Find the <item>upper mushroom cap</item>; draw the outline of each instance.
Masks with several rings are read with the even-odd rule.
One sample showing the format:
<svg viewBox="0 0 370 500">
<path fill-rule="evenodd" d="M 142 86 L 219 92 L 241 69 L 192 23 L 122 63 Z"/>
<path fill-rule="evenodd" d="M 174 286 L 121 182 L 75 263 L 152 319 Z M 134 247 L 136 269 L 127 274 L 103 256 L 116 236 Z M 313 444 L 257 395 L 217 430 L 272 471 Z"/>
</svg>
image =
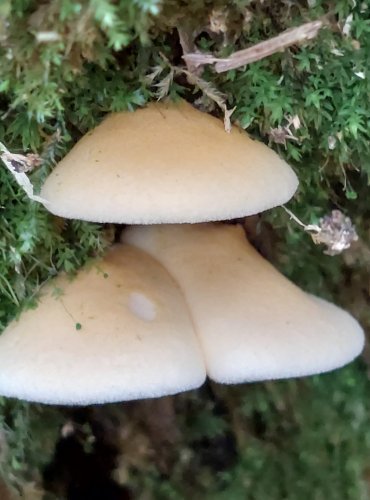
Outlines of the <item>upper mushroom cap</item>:
<svg viewBox="0 0 370 500">
<path fill-rule="evenodd" d="M 175 278 L 185 294 L 204 353 L 208 375 L 218 382 L 233 383 L 301 376 L 328 371 L 348 363 L 362 351 L 365 335 L 356 320 L 345 311 L 321 299 L 308 295 L 283 276 L 248 243 L 240 226 L 206 224 L 197 225 L 136 227 L 128 229 L 124 234 L 124 240 L 145 250 L 161 262 Z"/>
<path fill-rule="evenodd" d="M 56 215 L 98 222 L 109 222 L 135 224 L 199 222 L 234 218 L 256 213 L 284 203 L 292 197 L 298 185 L 296 176 L 290 167 L 272 150 L 262 143 L 253 140 L 241 129 L 233 127 L 230 133 L 226 133 L 222 122 L 210 115 L 197 110 L 183 100 L 179 103 L 156 103 L 136 111 L 111 114 L 97 127 L 84 136 L 55 168 L 46 181 L 40 195 L 48 201 L 46 208 Z"/>
<path fill-rule="evenodd" d="M 168 273 L 159 263 L 139 249 L 118 245 L 109 251 L 103 259 L 81 270 L 73 281 L 61 276 L 45 287 L 37 308 L 23 313 L 18 321 L 11 323 L 0 337 L 0 394 L 32 401 L 61 404 L 88 404 L 162 396 L 198 387 L 205 379 L 204 361 L 182 293 Z"/>
</svg>

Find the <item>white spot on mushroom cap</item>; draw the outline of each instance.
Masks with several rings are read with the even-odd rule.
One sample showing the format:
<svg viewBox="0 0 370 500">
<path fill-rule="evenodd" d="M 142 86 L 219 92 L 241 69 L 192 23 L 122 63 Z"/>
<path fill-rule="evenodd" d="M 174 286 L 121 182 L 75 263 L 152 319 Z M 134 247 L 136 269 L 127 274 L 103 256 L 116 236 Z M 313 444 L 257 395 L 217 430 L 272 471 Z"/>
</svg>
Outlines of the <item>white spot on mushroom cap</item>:
<svg viewBox="0 0 370 500">
<path fill-rule="evenodd" d="M 140 292 L 131 292 L 128 299 L 128 306 L 132 313 L 140 319 L 147 321 L 153 321 L 156 317 L 156 306 L 147 296 Z"/>
<path fill-rule="evenodd" d="M 114 245 L 99 261 L 79 271 L 73 281 L 63 275 L 56 277 L 52 283 L 46 285 L 39 299 L 38 307 L 24 312 L 19 320 L 11 323 L 0 336 L 0 395 L 53 404 L 92 404 L 163 396 L 195 388 L 202 384 L 205 378 L 205 368 L 202 354 L 185 300 L 177 284 L 159 263 L 143 252 L 128 245 Z M 129 309 L 128 298 L 135 310 L 148 321 L 140 319 Z M 55 289 L 64 289 L 63 298 L 55 298 Z M 81 331 L 76 330 L 77 321 L 82 325 Z M 154 316 L 156 321 L 149 321 Z"/>
</svg>

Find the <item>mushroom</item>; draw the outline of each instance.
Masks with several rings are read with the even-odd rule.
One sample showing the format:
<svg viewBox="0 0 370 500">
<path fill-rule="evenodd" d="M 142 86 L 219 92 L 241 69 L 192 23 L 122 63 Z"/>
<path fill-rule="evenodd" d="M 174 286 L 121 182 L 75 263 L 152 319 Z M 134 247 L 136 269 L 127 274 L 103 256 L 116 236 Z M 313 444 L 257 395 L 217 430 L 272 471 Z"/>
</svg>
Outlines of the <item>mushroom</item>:
<svg viewBox="0 0 370 500">
<path fill-rule="evenodd" d="M 111 114 L 97 127 L 85 135 L 55 168 L 47 179 L 41 191 L 42 198 L 46 200 L 46 208 L 55 214 L 67 218 L 76 218 L 89 221 L 135 224 L 198 222 L 229 219 L 254 214 L 281 204 L 290 199 L 296 190 L 298 182 L 295 173 L 275 152 L 262 143 L 252 140 L 243 130 L 234 126 L 230 133 L 226 133 L 222 122 L 213 116 L 199 111 L 183 100 L 178 103 L 155 103 L 137 111 Z"/>
<path fill-rule="evenodd" d="M 196 330 L 202 345 L 208 375 L 215 381 L 223 383 L 234 383 L 301 376 L 332 370 L 349 362 L 362 351 L 365 335 L 356 320 L 346 312 L 332 304 L 304 292 L 279 273 L 248 243 L 240 226 L 208 224 L 191 225 L 165 225 L 134 227 L 128 229 L 123 236 L 123 240 L 148 252 L 166 267 L 182 288 L 191 312 Z"/>
<path fill-rule="evenodd" d="M 18 322 L 13 320 L 0 337 L 0 394 L 32 401 L 57 404 L 90 404 L 162 396 L 198 387 L 205 379 L 204 361 L 182 293 L 167 271 L 155 260 L 140 250 L 126 245 L 115 245 L 103 258 L 82 269 L 72 281 L 65 276 L 58 277 L 43 288 L 38 308 L 23 312 Z"/>
</svg>

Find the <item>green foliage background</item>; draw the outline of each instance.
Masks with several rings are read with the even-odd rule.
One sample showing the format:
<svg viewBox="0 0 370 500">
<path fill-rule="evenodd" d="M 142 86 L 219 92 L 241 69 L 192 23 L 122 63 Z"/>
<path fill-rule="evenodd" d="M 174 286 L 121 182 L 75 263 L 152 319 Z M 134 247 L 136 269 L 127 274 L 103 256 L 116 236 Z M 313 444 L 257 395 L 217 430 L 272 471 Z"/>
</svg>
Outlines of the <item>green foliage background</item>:
<svg viewBox="0 0 370 500">
<path fill-rule="evenodd" d="M 270 241 L 270 258 L 294 281 L 307 290 L 337 302 L 348 309 L 369 328 L 370 237 L 369 206 L 370 152 L 370 5 L 366 2 L 347 0 L 288 1 L 258 0 L 209 1 L 191 0 L 44 0 L 1 0 L 0 7 L 0 140 L 13 152 L 38 152 L 44 163 L 30 177 L 37 188 L 53 166 L 82 134 L 99 122 L 109 111 L 132 110 L 164 93 L 194 101 L 202 97 L 204 106 L 217 115 L 221 114 L 204 93 L 224 93 L 228 108 L 237 107 L 232 117 L 252 135 L 269 143 L 293 165 L 300 179 L 300 190 L 288 207 L 306 223 L 314 223 L 333 208 L 339 208 L 353 219 L 361 241 L 344 256 L 328 257 L 280 208 L 262 215 L 255 241 Z M 365 359 L 332 374 L 312 378 L 228 388 L 211 388 L 174 398 L 183 439 L 169 478 L 164 478 L 152 463 L 131 471 L 126 483 L 138 494 L 152 498 L 170 498 L 297 499 L 369 499 L 368 483 L 370 440 L 370 386 Z M 56 219 L 26 197 L 4 166 L 0 166 L 0 330 L 34 298 L 40 285 L 60 271 L 74 272 L 88 259 L 102 252 L 108 242 L 107 228 L 94 224 Z M 50 458 L 62 417 L 58 409 L 0 399 L 0 427 L 8 445 L 1 462 L 4 477 L 20 490 L 29 481 L 40 481 L 40 471 Z M 241 69 L 218 75 L 208 66 L 195 86 L 178 70 L 172 80 L 172 69 L 184 66 L 176 26 L 196 33 L 197 48 L 223 56 L 325 14 L 328 22 L 317 38 Z M 298 116 L 301 124 L 294 141 L 287 140 L 286 146 L 272 142 L 271 129 L 285 125 L 289 116 Z M 219 451 L 229 438 L 233 441 L 234 457 L 216 462 Z M 46 43 L 36 41 L 39 32 L 56 32 L 57 40 Z M 210 28 L 210 17 L 222 23 L 218 33 Z M 162 69 L 154 80 L 147 79 L 153 68 Z M 348 36 L 343 35 L 342 27 L 352 19 Z"/>
</svg>

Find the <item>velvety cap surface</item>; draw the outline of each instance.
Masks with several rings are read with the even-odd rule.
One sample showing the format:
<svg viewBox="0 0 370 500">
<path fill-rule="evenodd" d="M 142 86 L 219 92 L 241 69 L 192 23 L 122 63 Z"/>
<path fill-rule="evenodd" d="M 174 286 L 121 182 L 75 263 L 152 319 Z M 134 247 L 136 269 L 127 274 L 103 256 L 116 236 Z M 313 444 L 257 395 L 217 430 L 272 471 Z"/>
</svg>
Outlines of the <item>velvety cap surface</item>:
<svg viewBox="0 0 370 500">
<path fill-rule="evenodd" d="M 202 355 L 182 293 L 172 278 L 158 262 L 140 250 L 118 244 L 101 260 L 80 271 L 73 281 L 61 276 L 44 288 L 38 307 L 23 313 L 18 321 L 12 322 L 0 337 L 0 394 L 32 401 L 65 404 L 86 404 L 154 397 L 175 393 L 197 387 L 205 380 L 205 370 Z"/>
<path fill-rule="evenodd" d="M 300 376 L 328 371 L 348 363 L 362 351 L 365 337 L 360 326 L 352 316 L 334 305 L 305 293 L 283 276 L 271 265 L 248 243 L 240 226 L 208 224 L 198 225 L 137 227 L 129 228 L 124 234 L 124 240 L 145 250 L 162 263 L 175 278 L 185 294 L 203 350 L 209 376 L 218 382 L 233 383 Z"/>
<path fill-rule="evenodd" d="M 84 136 L 55 168 L 43 186 L 41 196 L 48 201 L 46 208 L 59 216 L 99 222 L 110 222 L 134 224 L 199 222 L 234 218 L 256 213 L 284 203 L 291 198 L 297 187 L 298 181 L 292 169 L 272 150 L 262 143 L 250 139 L 244 131 L 234 126 L 230 134 L 225 132 L 222 121 L 197 110 L 183 101 L 177 104 L 156 103 L 131 113 L 118 113 L 110 115 L 96 128 Z"/>
</svg>

